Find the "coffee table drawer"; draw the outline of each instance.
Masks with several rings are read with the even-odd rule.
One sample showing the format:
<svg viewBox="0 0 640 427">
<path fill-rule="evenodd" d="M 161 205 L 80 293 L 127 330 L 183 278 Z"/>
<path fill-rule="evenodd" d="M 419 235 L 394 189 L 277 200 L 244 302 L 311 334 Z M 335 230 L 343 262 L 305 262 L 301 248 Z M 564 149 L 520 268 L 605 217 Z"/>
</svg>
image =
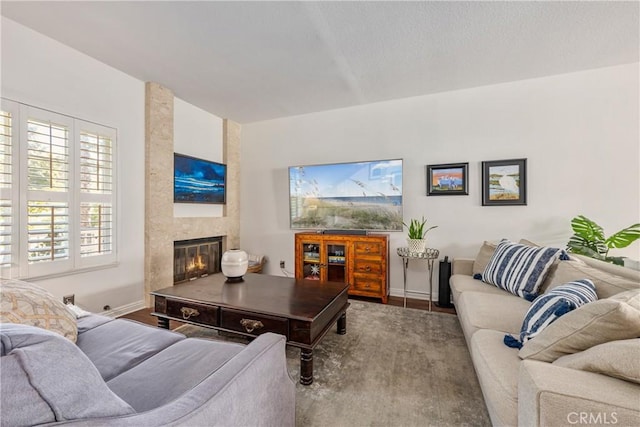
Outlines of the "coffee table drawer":
<svg viewBox="0 0 640 427">
<path fill-rule="evenodd" d="M 210 326 L 218 326 L 218 307 L 194 303 L 168 299 L 166 302 L 166 314 L 172 317 L 186 320 Z"/>
<path fill-rule="evenodd" d="M 288 338 L 288 319 L 272 316 L 257 314 L 236 310 L 221 308 L 221 316 L 220 327 L 239 332 L 255 335 L 259 335 L 266 332 L 271 332 L 283 335 Z"/>
</svg>

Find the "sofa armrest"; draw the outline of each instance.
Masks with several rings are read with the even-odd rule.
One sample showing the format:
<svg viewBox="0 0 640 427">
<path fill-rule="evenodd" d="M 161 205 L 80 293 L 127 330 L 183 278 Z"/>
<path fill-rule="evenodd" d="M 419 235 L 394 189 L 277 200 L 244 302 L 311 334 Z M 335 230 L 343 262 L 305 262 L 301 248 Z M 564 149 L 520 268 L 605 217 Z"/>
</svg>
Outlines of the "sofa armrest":
<svg viewBox="0 0 640 427">
<path fill-rule="evenodd" d="M 452 263 L 452 275 L 459 274 L 473 276 L 473 267 L 474 259 L 462 258 L 455 258 Z"/>
<path fill-rule="evenodd" d="M 251 425 L 256 426 L 295 426 L 295 383 L 289 375 L 286 364 L 285 337 L 268 332 L 259 336 L 228 362 L 192 389 L 170 403 L 149 411 L 127 416 L 78 420 L 62 424 L 78 426 L 121 426 L 125 427 L 150 426 L 194 426 L 198 425 L 219 426 Z"/>
<path fill-rule="evenodd" d="M 640 385 L 599 374 L 557 366 L 549 363 L 525 359 L 520 365 L 518 388 L 518 426 L 550 426 L 603 425 L 640 426 Z"/>
</svg>

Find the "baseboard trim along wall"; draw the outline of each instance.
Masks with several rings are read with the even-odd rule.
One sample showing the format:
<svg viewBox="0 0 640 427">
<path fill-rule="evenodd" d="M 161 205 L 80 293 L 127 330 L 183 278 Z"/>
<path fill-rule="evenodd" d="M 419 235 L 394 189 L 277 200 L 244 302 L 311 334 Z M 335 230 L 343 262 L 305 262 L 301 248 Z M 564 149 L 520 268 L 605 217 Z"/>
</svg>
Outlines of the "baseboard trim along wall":
<svg viewBox="0 0 640 427">
<path fill-rule="evenodd" d="M 141 300 L 136 302 L 124 305 L 113 309 L 107 310 L 96 314 L 99 314 L 110 317 L 115 318 L 146 308 L 145 300 Z"/>
</svg>

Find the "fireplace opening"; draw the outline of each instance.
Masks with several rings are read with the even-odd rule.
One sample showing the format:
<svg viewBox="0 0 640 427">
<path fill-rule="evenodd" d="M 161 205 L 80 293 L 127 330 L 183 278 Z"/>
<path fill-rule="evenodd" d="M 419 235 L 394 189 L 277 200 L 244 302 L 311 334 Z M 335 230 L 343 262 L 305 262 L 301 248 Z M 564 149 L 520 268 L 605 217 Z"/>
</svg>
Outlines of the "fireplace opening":
<svg viewBox="0 0 640 427">
<path fill-rule="evenodd" d="M 185 282 L 217 273 L 221 271 L 220 267 L 222 247 L 222 237 L 210 237 L 206 238 L 193 239 L 174 242 L 174 284 Z"/>
</svg>

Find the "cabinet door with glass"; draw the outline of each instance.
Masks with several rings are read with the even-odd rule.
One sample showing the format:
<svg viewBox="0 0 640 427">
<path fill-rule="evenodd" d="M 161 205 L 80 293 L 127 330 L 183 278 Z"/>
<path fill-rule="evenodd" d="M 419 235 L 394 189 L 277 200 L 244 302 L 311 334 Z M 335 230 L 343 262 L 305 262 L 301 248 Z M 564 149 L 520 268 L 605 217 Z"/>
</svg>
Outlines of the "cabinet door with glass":
<svg viewBox="0 0 640 427">
<path fill-rule="evenodd" d="M 323 245 L 320 241 L 301 241 L 297 243 L 299 252 L 302 253 L 302 257 L 299 258 L 296 263 L 296 277 L 311 280 L 324 280 L 322 276 L 322 268 L 321 249 Z"/>
<path fill-rule="evenodd" d="M 324 244 L 324 251 L 322 252 L 326 254 L 326 262 L 324 263 L 326 271 L 326 275 L 323 280 L 347 283 L 347 270 L 346 266 L 347 252 L 347 246 L 345 242 L 333 241 L 327 241 Z"/>
<path fill-rule="evenodd" d="M 348 246 L 347 242 L 337 239 L 331 239 L 319 238 L 315 239 L 313 235 L 296 235 L 296 242 L 296 278 L 311 280 L 333 281 L 346 283 L 348 279 Z"/>
</svg>

